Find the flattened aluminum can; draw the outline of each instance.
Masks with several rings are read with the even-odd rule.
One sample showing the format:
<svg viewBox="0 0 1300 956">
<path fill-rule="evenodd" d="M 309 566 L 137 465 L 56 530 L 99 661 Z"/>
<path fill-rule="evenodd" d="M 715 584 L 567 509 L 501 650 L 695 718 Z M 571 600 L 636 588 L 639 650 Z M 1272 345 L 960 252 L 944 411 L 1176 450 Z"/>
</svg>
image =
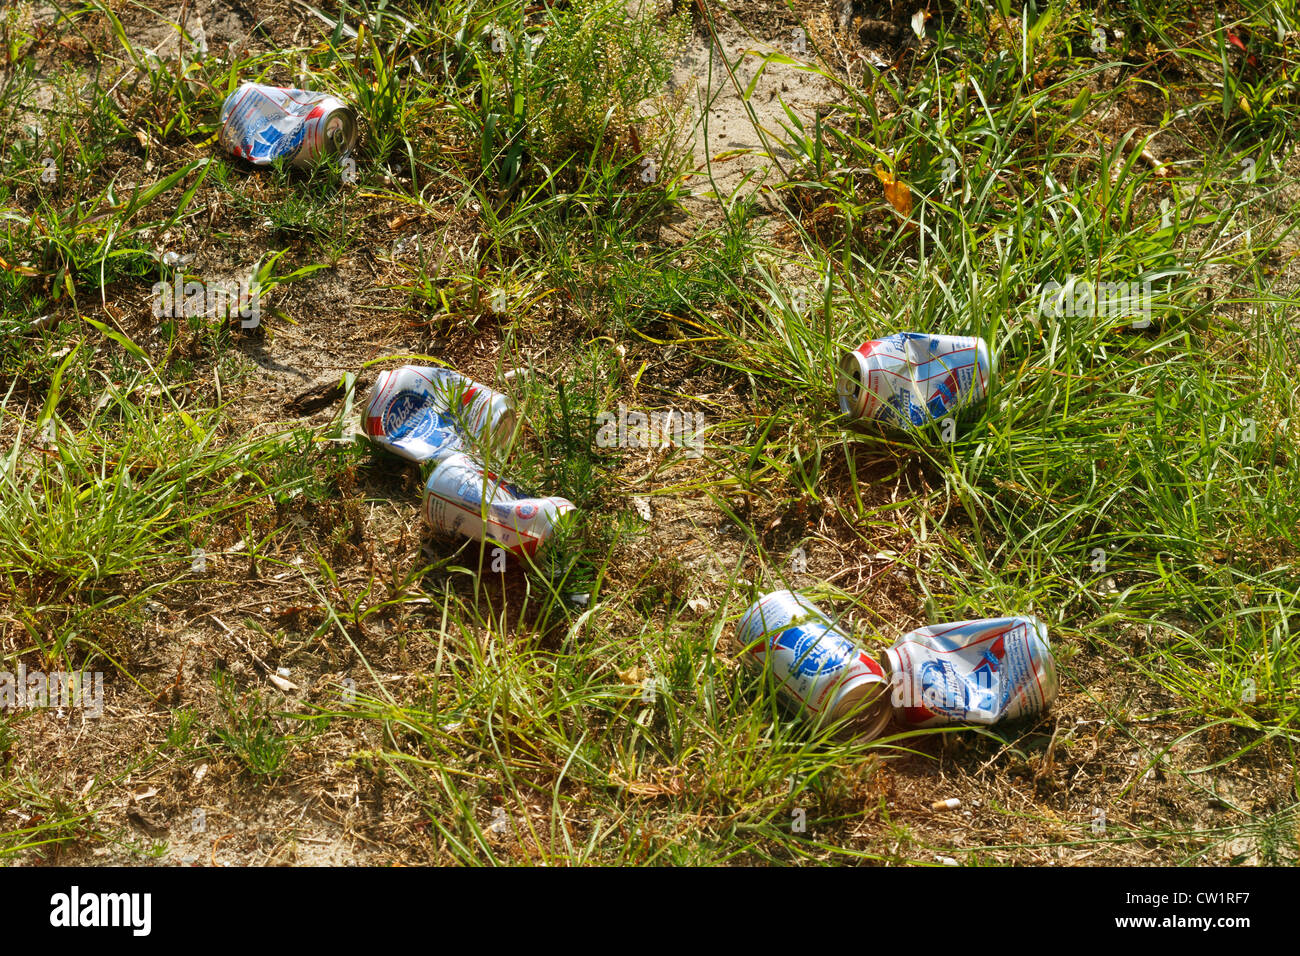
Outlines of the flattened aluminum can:
<svg viewBox="0 0 1300 956">
<path fill-rule="evenodd" d="M 862 707 L 863 738 L 877 738 L 891 720 L 886 676 L 881 666 L 809 600 L 794 592 L 783 590 L 766 594 L 749 607 L 737 625 L 737 635 L 745 649 L 745 657 L 756 666 L 770 668 L 782 695 L 790 702 L 820 719 L 836 720 Z"/>
<path fill-rule="evenodd" d="M 426 484 L 423 509 L 425 521 L 435 532 L 497 542 L 509 552 L 516 555 L 533 555 L 549 540 L 562 516 L 576 509 L 571 502 L 561 497 L 536 498 L 502 481 L 467 455 L 456 453 L 444 457 L 430 475 Z"/>
<path fill-rule="evenodd" d="M 484 447 L 500 448 L 508 444 L 517 425 L 512 401 L 506 396 L 453 371 L 432 367 L 406 366 L 380 373 L 371 391 L 364 419 L 364 431 L 375 443 L 400 456 L 413 461 L 434 461 L 456 452 Z"/>
<path fill-rule="evenodd" d="M 985 398 L 992 373 L 989 345 L 981 338 L 903 332 L 881 339 L 870 341 L 842 356 L 838 371 L 837 391 L 842 412 L 855 418 L 872 419 L 906 428 L 922 426 L 980 402 Z"/>
<path fill-rule="evenodd" d="M 342 100 L 329 94 L 245 82 L 225 99 L 220 115 L 219 143 L 233 155 L 256 165 L 270 165 L 276 158 L 283 157 L 295 167 L 306 168 L 326 155 L 349 153 L 355 145 L 357 132 L 355 111 Z"/>
<path fill-rule="evenodd" d="M 923 627 L 901 637 L 885 653 L 885 663 L 890 672 L 893 703 L 905 723 L 918 727 L 964 724 L 991 725 L 1003 720 L 1043 713 L 1056 700 L 1059 684 L 1045 624 L 1034 617 L 1006 617 Z"/>
</svg>

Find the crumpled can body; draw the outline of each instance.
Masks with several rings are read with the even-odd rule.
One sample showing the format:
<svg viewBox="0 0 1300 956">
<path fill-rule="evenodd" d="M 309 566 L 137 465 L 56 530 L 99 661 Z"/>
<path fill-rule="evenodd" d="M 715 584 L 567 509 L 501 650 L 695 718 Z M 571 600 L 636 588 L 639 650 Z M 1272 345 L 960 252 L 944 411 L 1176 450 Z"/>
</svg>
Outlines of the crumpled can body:
<svg viewBox="0 0 1300 956">
<path fill-rule="evenodd" d="M 220 115 L 219 143 L 232 155 L 257 165 L 270 165 L 276 158 L 283 157 L 295 167 L 305 168 L 326 155 L 348 153 L 356 145 L 356 112 L 342 100 L 329 94 L 245 82 L 225 99 Z"/>
<path fill-rule="evenodd" d="M 443 457 L 429 476 L 424 495 L 423 512 L 426 523 L 437 533 L 497 542 L 508 552 L 517 555 L 534 555 L 550 539 L 563 516 L 576 509 L 571 502 L 561 497 L 534 498 L 515 486 L 506 483 L 465 454 L 455 453 Z"/>
<path fill-rule="evenodd" d="M 1045 623 L 1033 617 L 1006 617 L 923 627 L 900 637 L 885 653 L 885 662 L 889 670 L 893 703 L 902 721 L 916 728 L 956 724 L 992 725 L 1000 721 L 1041 714 L 1056 700 L 1059 684 Z"/>
<path fill-rule="evenodd" d="M 841 412 L 854 418 L 871 419 L 906 428 L 922 426 L 977 405 L 985 398 L 993 370 L 988 344 L 981 338 L 904 332 L 868 342 L 843 355 L 839 364 L 837 387 Z"/>
<path fill-rule="evenodd" d="M 407 366 L 380 373 L 370 393 L 364 419 L 364 432 L 378 445 L 406 459 L 418 462 L 435 461 L 460 451 L 504 447 L 513 436 L 516 420 L 512 402 L 508 397 L 453 371 L 434 367 Z"/>
</svg>

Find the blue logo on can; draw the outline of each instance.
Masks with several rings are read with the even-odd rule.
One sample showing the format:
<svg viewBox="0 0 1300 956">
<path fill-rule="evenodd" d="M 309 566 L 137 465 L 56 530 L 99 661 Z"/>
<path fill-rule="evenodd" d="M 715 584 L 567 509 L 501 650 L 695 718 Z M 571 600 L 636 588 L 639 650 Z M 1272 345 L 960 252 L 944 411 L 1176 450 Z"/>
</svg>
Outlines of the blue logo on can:
<svg viewBox="0 0 1300 956">
<path fill-rule="evenodd" d="M 836 671 L 846 666 L 852 659 L 855 649 L 851 643 L 838 635 L 827 625 L 806 629 L 800 626 L 790 627 L 772 638 L 773 649 L 782 648 L 790 651 L 792 656 L 791 673 L 796 676 L 811 677 Z"/>
<path fill-rule="evenodd" d="M 253 141 L 250 151 L 250 158 L 258 160 L 268 161 L 280 156 L 291 156 L 300 146 L 304 138 L 305 128 L 300 124 L 287 135 L 272 126 L 258 132 Z"/>
<path fill-rule="evenodd" d="M 409 440 L 420 440 L 432 445 L 440 445 L 452 438 L 454 422 L 450 415 L 439 411 L 434 407 L 432 398 L 428 394 L 413 390 L 404 390 L 394 397 L 385 411 L 382 422 L 383 433 L 392 441 Z"/>
<path fill-rule="evenodd" d="M 934 713 L 947 716 L 965 717 L 970 704 L 967 686 L 955 669 L 945 661 L 927 660 L 921 665 L 919 677 L 921 687 L 922 705 Z"/>
</svg>

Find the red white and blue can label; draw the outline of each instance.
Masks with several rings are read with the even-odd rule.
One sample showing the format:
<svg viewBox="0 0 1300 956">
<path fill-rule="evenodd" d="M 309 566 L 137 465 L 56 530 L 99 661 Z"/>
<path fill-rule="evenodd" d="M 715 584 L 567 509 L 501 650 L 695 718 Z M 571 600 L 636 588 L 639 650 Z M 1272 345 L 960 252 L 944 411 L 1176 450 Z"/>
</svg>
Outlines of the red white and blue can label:
<svg viewBox="0 0 1300 956">
<path fill-rule="evenodd" d="M 443 457 L 426 482 L 423 510 L 425 521 L 436 533 L 469 537 L 475 540 L 496 542 L 509 553 L 533 555 L 551 538 L 561 518 L 575 509 L 568 499 L 554 496 L 543 498 L 529 497 L 520 489 L 503 481 L 467 455 L 455 453 Z"/>
<path fill-rule="evenodd" d="M 756 665 L 769 667 L 784 697 L 817 716 L 839 717 L 872 690 L 871 685 L 879 685 L 881 701 L 886 678 L 882 668 L 859 647 L 815 605 L 797 593 L 785 590 L 766 594 L 748 608 L 737 625 L 737 635 L 744 648 L 745 657 Z"/>
<path fill-rule="evenodd" d="M 413 461 L 435 461 L 459 451 L 501 447 L 508 442 L 514 430 L 515 418 L 512 404 L 506 396 L 453 371 L 431 367 L 407 366 L 398 369 L 381 372 L 370 394 L 364 420 L 364 431 L 375 443 L 400 456 Z"/>
<path fill-rule="evenodd" d="M 1034 617 L 1006 617 L 923 627 L 901 637 L 885 653 L 893 687 L 892 701 L 904 722 L 917 728 L 955 724 L 993 725 L 1001 720 L 1040 714 L 1053 704 L 1060 688 L 1045 624 Z"/>
<path fill-rule="evenodd" d="M 868 342 L 841 357 L 836 391 L 842 412 L 855 418 L 872 419 L 906 428 L 923 426 L 983 402 L 990 382 L 992 366 L 988 344 L 981 338 L 904 332 Z"/>
<path fill-rule="evenodd" d="M 356 114 L 343 100 L 328 94 L 245 82 L 225 99 L 220 115 L 219 143 L 232 155 L 257 165 L 270 165 L 275 159 L 283 157 L 296 167 L 307 167 L 325 155 L 350 153 L 356 142 Z"/>
</svg>

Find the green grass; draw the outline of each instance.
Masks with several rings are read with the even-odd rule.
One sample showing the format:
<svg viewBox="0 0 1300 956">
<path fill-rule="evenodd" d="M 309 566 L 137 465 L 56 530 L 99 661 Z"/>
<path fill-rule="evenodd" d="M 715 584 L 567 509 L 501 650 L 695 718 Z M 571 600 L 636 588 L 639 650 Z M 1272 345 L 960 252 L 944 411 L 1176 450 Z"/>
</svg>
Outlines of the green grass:
<svg viewBox="0 0 1300 956">
<path fill-rule="evenodd" d="M 722 198 L 723 215 L 679 224 L 689 194 L 686 108 L 663 87 L 690 29 L 724 29 L 722 7 L 629 20 L 608 0 L 528 7 L 489 0 L 307 8 L 301 38 L 155 62 L 135 38 L 150 13 L 96 2 L 59 15 L 50 45 L 16 7 L 0 19 L 0 245 L 0 669 L 64 665 L 109 671 L 118 703 L 150 714 L 78 781 L 34 758 L 67 742 L 29 712 L 0 715 L 1 855 L 70 859 L 101 843 L 144 854 L 111 809 L 122 781 L 209 763 L 234 816 L 245 793 L 284 795 L 304 780 L 383 790 L 392 826 L 378 858 L 485 864 L 959 863 L 1296 861 L 1300 510 L 1294 334 L 1296 207 L 1284 189 L 1295 163 L 1296 3 L 1234 7 L 1218 26 L 1184 3 L 973 5 L 927 22 L 927 39 L 886 69 L 807 57 L 836 94 L 819 117 L 787 110 L 776 223 L 744 192 Z M 1045 721 L 861 741 L 845 726 L 815 727 L 784 708 L 768 678 L 741 667 L 734 622 L 758 592 L 790 584 L 835 612 L 873 652 L 916 623 L 1033 612 L 1048 623 L 1062 676 L 1063 700 Z M 487 545 L 420 538 L 417 470 L 357 445 L 348 432 L 364 398 L 355 385 L 326 416 L 301 420 L 263 388 L 286 357 L 328 376 L 304 340 L 363 377 L 416 356 L 463 360 L 482 381 L 508 386 L 530 428 L 494 467 L 523 486 L 574 500 L 579 520 L 539 559 L 497 574 Z M 832 372 L 843 349 L 902 329 L 985 336 L 998 358 L 993 393 L 947 440 L 936 427 L 908 435 L 840 420 Z M 337 92 L 357 108 L 363 134 L 351 183 L 339 162 L 251 173 L 212 151 L 217 110 L 238 81 L 259 78 Z M 162 251 L 200 252 L 184 277 L 208 282 L 230 261 L 262 284 L 265 321 L 255 330 L 213 315 L 155 322 L 147 305 Z M 703 457 L 596 447 L 597 416 L 618 406 L 704 412 Z M 1042 290 L 1084 281 L 1149 284 L 1150 328 L 1104 316 L 1045 313 Z M 957 847 L 923 816 L 934 763 L 982 803 L 979 837 Z M 1177 788 L 1177 810 L 1152 812 L 1146 771 Z M 282 696 L 264 677 L 284 662 L 303 690 Z M 37 87 L 52 92 L 36 136 L 28 103 Z M 891 177 L 907 185 L 906 212 L 881 191 Z M 1243 800 L 1240 779 L 1270 795 Z"/>
</svg>

